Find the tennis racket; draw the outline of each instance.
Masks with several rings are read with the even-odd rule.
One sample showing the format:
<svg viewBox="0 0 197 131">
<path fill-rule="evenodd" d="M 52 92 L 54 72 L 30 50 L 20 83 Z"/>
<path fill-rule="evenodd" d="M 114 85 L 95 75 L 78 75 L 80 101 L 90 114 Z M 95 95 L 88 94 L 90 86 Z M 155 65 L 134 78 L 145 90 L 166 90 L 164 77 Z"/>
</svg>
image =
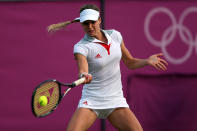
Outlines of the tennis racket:
<svg viewBox="0 0 197 131">
<path fill-rule="evenodd" d="M 83 78 L 77 80 L 72 83 L 66 84 L 60 83 L 59 81 L 55 80 L 47 80 L 39 84 L 35 89 L 32 96 L 32 100 L 31 102 L 32 106 L 32 110 L 33 114 L 37 117 L 43 117 L 48 115 L 52 113 L 57 107 L 62 99 L 72 88 L 81 84 L 85 81 L 85 80 L 84 76 Z M 39 102 L 39 100 L 41 96 L 45 96 L 46 99 L 47 97 L 47 104 L 45 106 L 41 106 Z M 64 90 L 62 90 L 62 86 L 66 86 L 67 88 Z"/>
</svg>

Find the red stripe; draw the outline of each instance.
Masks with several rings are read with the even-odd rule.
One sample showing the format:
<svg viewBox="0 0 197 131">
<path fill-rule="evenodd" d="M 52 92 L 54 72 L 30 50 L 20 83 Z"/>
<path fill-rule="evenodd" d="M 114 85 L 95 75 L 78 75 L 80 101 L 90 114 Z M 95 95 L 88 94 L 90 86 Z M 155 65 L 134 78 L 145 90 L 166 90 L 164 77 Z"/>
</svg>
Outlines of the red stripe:
<svg viewBox="0 0 197 131">
<path fill-rule="evenodd" d="M 97 42 L 99 44 L 105 48 L 107 50 L 108 54 L 109 56 L 110 54 L 110 46 L 111 44 L 108 45 L 103 43 Z"/>
</svg>

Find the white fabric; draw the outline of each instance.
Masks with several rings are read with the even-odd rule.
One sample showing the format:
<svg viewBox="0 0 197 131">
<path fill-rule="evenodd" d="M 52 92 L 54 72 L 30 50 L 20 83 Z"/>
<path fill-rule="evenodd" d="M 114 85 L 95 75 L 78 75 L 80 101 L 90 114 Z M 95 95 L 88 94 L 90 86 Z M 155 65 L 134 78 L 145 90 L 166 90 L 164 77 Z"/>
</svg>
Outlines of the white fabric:
<svg viewBox="0 0 197 131">
<path fill-rule="evenodd" d="M 93 110 L 96 114 L 98 118 L 105 119 L 115 110 L 115 108 L 112 108 L 108 109 L 93 109 Z"/>
<path fill-rule="evenodd" d="M 122 37 L 120 33 L 118 31 L 114 30 L 106 30 L 108 31 L 103 30 L 103 31 L 105 35 L 108 40 L 108 46 L 110 43 L 110 56 L 107 51 L 104 47 L 99 44 L 94 42 L 98 42 L 100 41 L 96 39 L 87 35 L 79 42 L 74 46 L 74 53 L 79 53 L 85 56 L 86 56 L 88 62 L 89 72 L 93 77 L 93 78 L 90 84 L 85 84 L 83 88 L 81 100 L 80 101 L 78 107 L 84 107 L 94 109 L 105 109 L 121 107 L 128 107 L 126 100 L 123 95 L 121 79 L 120 66 L 120 60 L 122 55 L 120 46 L 122 41 Z M 99 53 L 100 57 L 96 57 Z"/>
<path fill-rule="evenodd" d="M 80 22 L 83 23 L 83 22 L 88 20 L 97 21 L 99 17 L 99 12 L 95 10 L 91 9 L 87 9 L 83 10 L 80 14 Z"/>
</svg>

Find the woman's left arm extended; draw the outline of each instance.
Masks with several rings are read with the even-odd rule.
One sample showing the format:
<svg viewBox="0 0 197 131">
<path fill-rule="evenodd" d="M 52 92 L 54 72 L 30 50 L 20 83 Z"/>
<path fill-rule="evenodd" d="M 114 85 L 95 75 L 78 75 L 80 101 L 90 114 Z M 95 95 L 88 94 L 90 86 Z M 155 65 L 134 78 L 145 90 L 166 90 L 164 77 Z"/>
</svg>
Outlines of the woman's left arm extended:
<svg viewBox="0 0 197 131">
<path fill-rule="evenodd" d="M 121 47 L 122 55 L 122 59 L 125 65 L 130 69 L 134 69 L 141 68 L 148 65 L 152 66 L 158 70 L 165 70 L 163 71 L 167 70 L 166 66 L 169 64 L 163 59 L 159 57 L 163 55 L 162 53 L 151 55 L 149 58 L 145 59 L 141 59 L 135 58 L 131 55 L 129 51 L 125 46 L 124 42 L 122 40 Z"/>
</svg>

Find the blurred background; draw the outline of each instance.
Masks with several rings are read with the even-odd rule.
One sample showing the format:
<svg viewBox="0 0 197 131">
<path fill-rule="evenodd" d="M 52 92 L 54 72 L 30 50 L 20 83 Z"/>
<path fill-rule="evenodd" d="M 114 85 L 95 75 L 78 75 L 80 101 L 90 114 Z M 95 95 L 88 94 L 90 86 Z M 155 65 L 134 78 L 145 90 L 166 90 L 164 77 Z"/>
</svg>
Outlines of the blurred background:
<svg viewBox="0 0 197 131">
<path fill-rule="evenodd" d="M 85 35 L 79 23 L 71 24 L 65 29 L 49 34 L 46 29 L 48 25 L 73 19 L 79 16 L 79 10 L 82 5 L 89 3 L 95 4 L 101 9 L 102 29 L 115 29 L 121 32 L 126 46 L 134 57 L 141 58 L 146 58 L 153 54 L 162 52 L 164 54 L 163 58 L 167 60 L 169 64 L 167 72 L 154 70 L 151 66 L 135 70 L 128 70 L 122 62 L 121 64 L 122 78 L 124 94 L 129 104 L 131 109 L 136 115 L 143 127 L 145 131 L 197 131 L 197 106 L 196 102 L 197 86 L 197 24 L 197 1 L 193 0 L 100 0 L 5 0 L 1 0 L 0 5 L 0 78 L 1 85 L 0 92 L 1 107 L 0 110 L 0 131 L 65 131 L 70 118 L 77 107 L 81 94 L 82 86 L 74 88 L 65 98 L 54 113 L 45 118 L 39 119 L 34 117 L 31 111 L 31 97 L 34 89 L 41 81 L 49 79 L 56 79 L 62 82 L 71 82 L 77 78 L 77 67 L 73 55 L 73 46 Z M 101 120 L 97 120 L 88 131 L 115 131 L 108 121 Z"/>
</svg>

